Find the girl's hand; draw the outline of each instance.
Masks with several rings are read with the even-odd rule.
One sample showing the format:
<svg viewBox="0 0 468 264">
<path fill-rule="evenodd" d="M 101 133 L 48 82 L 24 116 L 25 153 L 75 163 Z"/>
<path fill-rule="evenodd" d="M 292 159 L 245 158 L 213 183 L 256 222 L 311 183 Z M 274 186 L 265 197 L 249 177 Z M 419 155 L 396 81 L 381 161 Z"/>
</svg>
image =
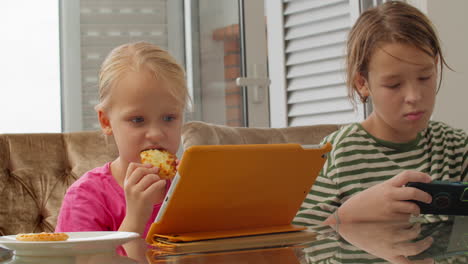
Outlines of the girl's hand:
<svg viewBox="0 0 468 264">
<path fill-rule="evenodd" d="M 341 206 L 338 211 L 338 216 L 341 222 L 378 221 L 408 221 L 411 215 L 420 215 L 420 209 L 417 204 L 407 200 L 415 200 L 427 203 L 431 203 L 432 199 L 431 195 L 419 189 L 411 187 L 404 187 L 409 182 L 422 182 L 427 183 L 431 182 L 430 176 L 424 173 L 413 171 L 404 171 L 392 178 L 359 193 L 352 197 Z M 332 215 L 326 221 L 327 224 L 334 223 L 334 219 Z"/>
<path fill-rule="evenodd" d="M 160 203 L 164 199 L 166 186 L 166 180 L 161 180 L 158 174 L 159 169 L 148 164 L 130 163 L 128 167 L 124 183 L 124 187 L 126 202 L 126 215 L 125 220 L 134 225 L 143 232 L 145 225 L 152 213 L 154 204 Z"/>
</svg>

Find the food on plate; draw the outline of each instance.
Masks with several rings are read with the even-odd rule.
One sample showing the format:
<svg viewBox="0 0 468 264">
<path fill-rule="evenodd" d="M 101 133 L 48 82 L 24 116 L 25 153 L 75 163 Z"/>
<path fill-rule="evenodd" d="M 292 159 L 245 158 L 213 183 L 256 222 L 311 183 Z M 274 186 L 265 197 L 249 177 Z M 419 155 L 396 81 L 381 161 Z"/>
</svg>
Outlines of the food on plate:
<svg viewBox="0 0 468 264">
<path fill-rule="evenodd" d="M 151 149 L 149 150 L 145 150 L 140 153 L 141 161 L 144 164 L 151 164 L 154 166 L 159 168 L 159 175 L 161 179 L 173 179 L 176 174 L 176 161 L 177 157 L 166 150 Z"/>
<path fill-rule="evenodd" d="M 43 232 L 41 233 L 21 233 L 16 235 L 16 239 L 20 241 L 65 241 L 70 237 L 65 233 L 51 233 Z"/>
</svg>

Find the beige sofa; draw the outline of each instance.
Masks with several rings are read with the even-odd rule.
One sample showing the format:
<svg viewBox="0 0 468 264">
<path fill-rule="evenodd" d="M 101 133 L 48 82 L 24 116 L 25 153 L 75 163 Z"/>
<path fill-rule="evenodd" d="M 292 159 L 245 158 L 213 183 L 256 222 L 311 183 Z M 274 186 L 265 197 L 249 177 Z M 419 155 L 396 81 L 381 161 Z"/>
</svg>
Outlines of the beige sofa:
<svg viewBox="0 0 468 264">
<path fill-rule="evenodd" d="M 114 159 L 117 155 L 115 144 L 107 141 L 101 133 L 95 132 L 60 133 L 54 134 L 5 134 L 0 136 L 0 235 L 7 235 L 25 232 L 32 232 L 53 231 L 64 194 L 69 186 L 85 172 Z M 201 122 L 191 122 L 184 125 L 183 130 L 183 144 L 184 148 L 194 145 L 209 144 L 260 144 L 294 142 L 304 144 L 316 144 L 326 135 L 337 129 L 338 125 L 328 125 L 295 127 L 278 129 L 260 128 L 235 128 L 209 124 Z"/>
<path fill-rule="evenodd" d="M 117 157 L 117 151 L 113 142 L 107 142 L 102 133 L 96 132 L 61 133 L 51 134 L 8 134 L 0 135 L 0 235 L 8 235 L 23 232 L 49 232 L 54 230 L 59 209 L 64 195 L 69 185 L 88 170 L 101 165 Z"/>
</svg>

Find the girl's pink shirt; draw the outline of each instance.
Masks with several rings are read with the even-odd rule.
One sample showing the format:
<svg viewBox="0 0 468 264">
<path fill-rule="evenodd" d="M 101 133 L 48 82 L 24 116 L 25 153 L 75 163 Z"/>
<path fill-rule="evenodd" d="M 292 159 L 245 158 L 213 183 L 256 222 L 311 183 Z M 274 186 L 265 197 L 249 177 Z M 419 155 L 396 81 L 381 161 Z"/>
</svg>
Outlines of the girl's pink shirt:
<svg viewBox="0 0 468 264">
<path fill-rule="evenodd" d="M 109 162 L 86 173 L 70 186 L 63 200 L 57 222 L 55 232 L 99 231 L 117 231 L 119 228 L 126 214 L 126 203 L 124 190 L 117 182 L 111 173 Z M 151 216 L 148 220 L 143 234 L 144 239 L 162 204 L 155 204 Z M 166 185 L 166 193 L 170 185 L 169 180 Z"/>
</svg>

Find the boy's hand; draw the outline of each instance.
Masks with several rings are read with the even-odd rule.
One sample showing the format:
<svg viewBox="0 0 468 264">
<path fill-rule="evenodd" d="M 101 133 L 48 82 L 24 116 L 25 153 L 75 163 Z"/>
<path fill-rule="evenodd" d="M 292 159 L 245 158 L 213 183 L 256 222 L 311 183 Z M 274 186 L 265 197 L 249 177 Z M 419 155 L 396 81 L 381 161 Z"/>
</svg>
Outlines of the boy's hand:
<svg viewBox="0 0 468 264">
<path fill-rule="evenodd" d="M 152 213 L 154 204 L 160 203 L 164 199 L 166 186 L 166 180 L 161 180 L 157 173 L 159 169 L 148 164 L 130 163 L 127 170 L 124 183 L 124 187 L 126 202 L 126 218 L 130 218 L 134 219 L 133 223 L 139 226 L 143 229 Z"/>
<path fill-rule="evenodd" d="M 338 211 L 338 215 L 341 222 L 378 221 L 408 221 L 411 215 L 420 215 L 420 209 L 417 204 L 407 200 L 415 200 L 427 203 L 431 203 L 432 199 L 431 195 L 419 189 L 405 186 L 408 182 L 422 182 L 426 183 L 431 182 L 430 176 L 424 173 L 413 171 L 405 171 L 386 181 L 376 185 L 353 196 L 340 207 Z M 333 223 L 332 216 L 325 222 L 328 224 Z"/>
</svg>

